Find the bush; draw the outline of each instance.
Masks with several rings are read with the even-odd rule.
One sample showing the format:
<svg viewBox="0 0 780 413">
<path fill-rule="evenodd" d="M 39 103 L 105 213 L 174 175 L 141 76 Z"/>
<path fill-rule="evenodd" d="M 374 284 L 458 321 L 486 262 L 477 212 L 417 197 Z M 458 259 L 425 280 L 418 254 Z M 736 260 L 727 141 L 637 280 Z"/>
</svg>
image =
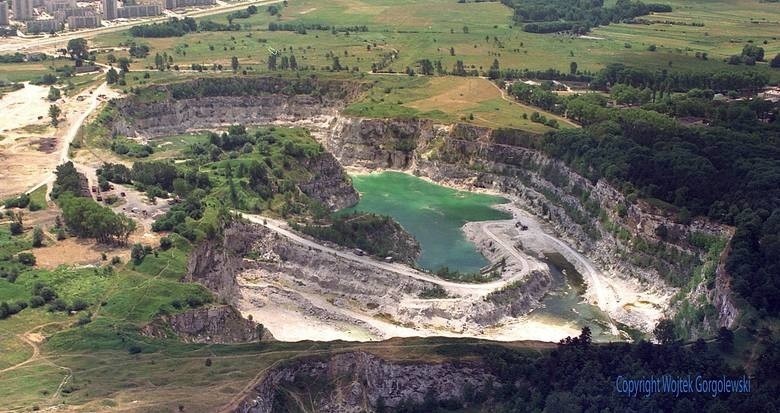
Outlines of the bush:
<svg viewBox="0 0 780 413">
<path fill-rule="evenodd" d="M 92 321 L 91 316 L 91 314 L 85 314 L 81 316 L 80 316 L 76 323 L 77 326 L 82 326 L 87 324 L 91 322 Z"/>
<path fill-rule="evenodd" d="M 36 260 L 35 256 L 31 253 L 27 252 L 22 252 L 17 255 L 17 259 L 21 264 L 29 266 L 33 266 L 36 264 Z"/>
<path fill-rule="evenodd" d="M 146 251 L 143 245 L 139 243 L 135 243 L 132 247 L 131 252 L 131 257 L 135 265 L 140 265 L 143 261 L 146 255 Z"/>
<path fill-rule="evenodd" d="M 66 302 L 63 299 L 57 298 L 50 303 L 47 309 L 50 312 L 62 311 L 66 311 L 68 307 Z"/>
<path fill-rule="evenodd" d="M 29 304 L 31 308 L 37 308 L 43 306 L 46 302 L 44 298 L 40 296 L 37 295 L 30 298 Z"/>
<path fill-rule="evenodd" d="M 73 312 L 81 311 L 87 308 L 89 304 L 84 300 L 82 299 L 76 299 L 68 308 L 69 311 L 75 311 Z"/>
<path fill-rule="evenodd" d="M 33 232 L 32 245 L 32 246 L 37 248 L 42 246 L 43 244 L 43 232 L 41 228 L 36 226 Z"/>
<path fill-rule="evenodd" d="M 129 354 L 137 354 L 141 353 L 143 349 L 140 346 L 136 345 L 131 345 L 127 350 Z"/>
<path fill-rule="evenodd" d="M 160 240 L 160 249 L 164 251 L 169 250 L 172 246 L 172 242 L 170 238 L 168 237 L 162 237 Z"/>
</svg>

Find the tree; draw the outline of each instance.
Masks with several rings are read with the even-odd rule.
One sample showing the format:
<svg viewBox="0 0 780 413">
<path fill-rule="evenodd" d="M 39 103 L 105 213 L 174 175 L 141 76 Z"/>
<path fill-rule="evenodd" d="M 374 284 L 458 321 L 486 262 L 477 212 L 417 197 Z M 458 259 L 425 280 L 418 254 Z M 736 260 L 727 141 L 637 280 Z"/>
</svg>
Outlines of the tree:
<svg viewBox="0 0 780 413">
<path fill-rule="evenodd" d="M 672 321 L 668 319 L 661 319 L 658 323 L 653 331 L 656 340 L 662 344 L 670 344 L 676 341 L 676 335 L 674 329 L 674 325 Z"/>
<path fill-rule="evenodd" d="M 107 71 L 106 78 L 106 82 L 109 84 L 116 84 L 119 79 L 119 75 L 116 70 L 112 67 Z"/>
<path fill-rule="evenodd" d="M 89 51 L 88 47 L 87 40 L 83 38 L 76 38 L 68 41 L 67 46 L 67 51 L 73 59 L 82 60 L 89 58 Z"/>
<path fill-rule="evenodd" d="M 120 70 L 122 74 L 129 72 L 130 67 L 130 63 L 131 63 L 129 59 L 125 57 L 122 57 L 118 59 L 118 63 Z"/>
<path fill-rule="evenodd" d="M 155 66 L 158 70 L 163 71 L 165 68 L 165 63 L 162 56 L 158 53 L 156 53 L 155 58 Z"/>
<path fill-rule="evenodd" d="M 277 57 L 276 53 L 271 53 L 273 54 L 269 55 L 268 62 L 268 69 L 274 72 L 277 68 Z"/>
<path fill-rule="evenodd" d="M 43 244 L 43 232 L 41 228 L 39 227 L 35 227 L 33 231 L 32 246 L 38 248 L 36 247 L 41 247 Z"/>
<path fill-rule="evenodd" d="M 775 68 L 780 68 L 780 53 L 779 53 L 775 55 L 775 56 L 770 62 L 770 67 Z"/>
<path fill-rule="evenodd" d="M 752 44 L 746 44 L 743 48 L 741 55 L 744 57 L 750 57 L 758 61 L 763 61 L 764 59 L 765 52 L 763 48 Z"/>
<path fill-rule="evenodd" d="M 239 66 L 239 61 L 237 57 L 235 56 L 234 55 L 231 59 L 231 65 L 233 72 L 236 72 L 238 70 Z"/>
<path fill-rule="evenodd" d="M 18 212 L 11 215 L 12 222 L 10 224 L 9 228 L 12 235 L 19 235 L 23 233 L 23 212 Z"/>
<path fill-rule="evenodd" d="M 58 119 L 61 113 L 61 109 L 58 106 L 54 105 L 50 105 L 49 111 L 49 115 L 51 119 L 51 123 L 53 126 L 57 126 L 59 119 Z"/>
<path fill-rule="evenodd" d="M 491 79 L 498 79 L 500 76 L 500 64 L 498 60 L 499 59 L 494 59 L 488 72 L 488 77 Z"/>
<path fill-rule="evenodd" d="M 717 340 L 719 350 L 729 353 L 733 350 L 734 335 L 732 331 L 725 327 L 721 327 L 718 331 Z"/>
<path fill-rule="evenodd" d="M 291 55 L 289 59 L 289 63 L 291 71 L 292 70 L 296 70 L 298 69 L 298 65 L 296 59 L 294 55 Z"/>
<path fill-rule="evenodd" d="M 433 65 L 429 59 L 423 59 L 419 61 L 420 69 L 420 73 L 424 75 L 431 75 L 434 73 L 434 69 Z"/>
<path fill-rule="evenodd" d="M 135 243 L 132 247 L 131 252 L 131 257 L 135 265 L 139 265 L 142 263 L 146 253 L 145 249 L 143 245 L 139 243 Z"/>
<path fill-rule="evenodd" d="M 570 74 L 575 75 L 576 75 L 578 67 L 578 64 L 575 62 L 571 62 L 570 65 Z"/>
<path fill-rule="evenodd" d="M 106 59 L 109 64 L 113 64 L 116 63 L 117 59 L 115 55 L 113 54 L 108 54 L 106 57 Z"/>
<path fill-rule="evenodd" d="M 47 98 L 50 101 L 55 101 L 61 98 L 61 93 L 59 89 L 51 85 Z"/>
</svg>

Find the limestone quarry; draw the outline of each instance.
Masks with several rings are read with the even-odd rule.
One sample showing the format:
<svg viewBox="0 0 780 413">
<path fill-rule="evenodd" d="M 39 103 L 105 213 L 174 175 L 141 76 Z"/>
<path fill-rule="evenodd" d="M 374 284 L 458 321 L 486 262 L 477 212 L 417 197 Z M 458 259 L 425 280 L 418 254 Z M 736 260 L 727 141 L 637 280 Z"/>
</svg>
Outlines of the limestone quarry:
<svg viewBox="0 0 780 413">
<path fill-rule="evenodd" d="M 338 163 L 324 162 L 317 167 L 321 182 L 301 189 L 322 199 L 334 210 L 356 203 L 355 192 L 328 182 L 342 182 L 343 170 L 365 172 L 387 170 L 403 171 L 449 187 L 501 195 L 511 202 L 500 206 L 514 217 L 506 221 L 469 222 L 462 230 L 493 266 L 501 262 L 500 279 L 474 284 L 456 283 L 399 263 L 387 263 L 293 232 L 287 224 L 267 217 L 244 215 L 248 222 L 226 230 L 222 240 L 204 243 L 191 257 L 188 280 L 201 282 L 246 315 L 263 324 L 278 340 L 376 340 L 399 336 L 463 336 L 504 340 L 537 339 L 555 341 L 580 330 L 574 322 L 549 322 L 530 316 L 554 290 L 550 268 L 544 259 L 546 254 L 560 254 L 582 277 L 586 286 L 583 299 L 606 313 L 601 340 L 628 339 L 627 327 L 647 332 L 664 315 L 676 290 L 665 283 L 659 270 L 693 271 L 663 257 L 635 251 L 653 265 L 626 259 L 626 252 L 635 247 L 618 236 L 617 228 L 661 244 L 667 249 L 695 257 L 702 253 L 684 241 L 693 232 L 729 238 L 731 229 L 702 220 L 680 225 L 642 201 L 629 201 L 605 181 L 591 182 L 527 144 L 534 138 L 518 131 L 495 130 L 463 124 L 441 125 L 425 119 L 355 119 L 339 114 L 345 102 L 360 93 L 362 86 L 346 82 L 308 81 L 303 87 L 286 85 L 284 80 L 257 78 L 251 86 L 260 92 L 250 95 L 210 92 L 209 98 L 189 96 L 159 85 L 165 99 L 145 103 L 130 98 L 115 103 L 123 117 L 114 123 L 115 132 L 142 139 L 242 123 L 306 126 Z M 702 331 L 734 321 L 734 305 L 722 281 L 716 290 L 700 289 L 689 292 L 717 304 L 720 314 Z M 437 298 L 419 298 L 424 291 L 442 287 L 447 296 Z M 663 241 L 654 232 L 661 224 L 676 236 Z"/>
</svg>

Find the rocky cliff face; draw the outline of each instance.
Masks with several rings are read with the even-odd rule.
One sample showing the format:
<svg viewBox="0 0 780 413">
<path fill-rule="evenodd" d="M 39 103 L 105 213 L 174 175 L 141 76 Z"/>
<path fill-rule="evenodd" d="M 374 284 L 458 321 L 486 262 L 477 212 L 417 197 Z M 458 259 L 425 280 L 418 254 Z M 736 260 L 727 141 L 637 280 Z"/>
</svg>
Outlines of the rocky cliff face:
<svg viewBox="0 0 780 413">
<path fill-rule="evenodd" d="M 177 314 L 158 317 L 141 329 L 140 334 L 160 339 L 174 337 L 184 342 L 201 343 L 216 343 L 220 344 L 241 343 L 273 340 L 272 335 L 260 325 L 253 321 L 242 318 L 241 314 L 231 306 L 221 306 L 193 309 Z"/>
<path fill-rule="evenodd" d="M 270 370 L 251 392 L 233 411 L 243 413 L 260 413 L 284 411 L 287 403 L 296 403 L 289 397 L 293 391 L 302 393 L 312 409 L 319 412 L 374 412 L 381 403 L 391 411 L 404 402 L 422 403 L 427 394 L 439 401 L 452 401 L 456 403 L 463 399 L 465 388 L 482 388 L 489 383 L 501 384 L 477 362 L 446 363 L 398 362 L 388 361 L 367 352 L 339 353 L 326 358 L 311 358 L 298 360 Z M 283 389 L 295 389 L 288 392 Z"/>
<path fill-rule="evenodd" d="M 364 86 L 356 82 L 283 79 L 274 77 L 249 77 L 231 79 L 201 79 L 170 85 L 153 87 L 157 99 L 146 99 L 136 96 L 116 102 L 122 117 L 114 125 L 114 132 L 128 136 L 141 135 L 151 137 L 182 133 L 189 130 L 210 129 L 220 125 L 243 124 L 267 124 L 277 122 L 292 123 L 302 121 L 315 124 L 326 121 L 336 115 L 344 104 L 358 95 Z"/>
<path fill-rule="evenodd" d="M 314 158 L 304 160 L 304 168 L 312 174 L 312 178 L 308 181 L 299 185 L 299 187 L 307 196 L 320 202 L 332 210 L 337 210 L 352 206 L 358 202 L 359 196 L 357 192 L 352 185 L 350 178 L 348 177 L 339 163 L 330 153 L 325 153 Z"/>
<path fill-rule="evenodd" d="M 249 229 L 249 224 L 237 222 L 225 228 L 221 237 L 204 241 L 190 254 L 185 281 L 201 283 L 216 294 L 221 299 L 230 301 L 238 294 L 238 285 L 236 281 L 236 275 L 245 268 L 243 258 L 257 239 L 258 235 Z"/>
<path fill-rule="evenodd" d="M 349 167 L 404 170 L 449 185 L 473 189 L 490 189 L 516 197 L 529 209 L 552 224 L 560 236 L 579 249 L 614 276 L 642 282 L 649 288 L 660 288 L 679 274 L 690 279 L 707 252 L 689 242 L 695 235 L 702 235 L 714 238 L 730 238 L 730 228 L 701 219 L 685 224 L 677 223 L 672 215 L 644 201 L 631 201 L 605 181 L 592 182 L 576 173 L 564 164 L 530 148 L 533 137 L 519 132 L 500 131 L 468 125 L 441 126 L 426 120 L 375 120 L 338 118 L 317 135 L 342 164 Z M 702 291 L 709 307 L 719 302 L 718 324 L 734 318 L 734 306 L 722 304 L 730 293 L 722 288 L 718 294 Z"/>
</svg>

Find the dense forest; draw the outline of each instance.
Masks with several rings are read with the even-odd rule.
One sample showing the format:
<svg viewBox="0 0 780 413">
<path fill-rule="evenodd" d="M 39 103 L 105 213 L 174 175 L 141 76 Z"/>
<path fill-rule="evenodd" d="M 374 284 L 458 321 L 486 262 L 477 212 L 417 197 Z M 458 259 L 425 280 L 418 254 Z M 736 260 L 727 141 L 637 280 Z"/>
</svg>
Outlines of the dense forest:
<svg viewBox="0 0 780 413">
<path fill-rule="evenodd" d="M 184 35 L 187 33 L 196 31 L 198 27 L 197 23 L 193 18 L 187 17 L 180 19 L 174 17 L 165 22 L 140 25 L 134 26 L 130 28 L 130 34 L 134 37 L 159 38 L 168 37 L 179 37 Z"/>
<path fill-rule="evenodd" d="M 444 347 L 439 351 L 450 356 L 466 357 L 478 353 L 496 375 L 498 381 L 515 385 L 470 389 L 467 395 L 472 403 L 492 405 L 491 411 L 500 412 L 532 411 L 555 412 L 689 412 L 694 411 L 713 412 L 776 412 L 776 395 L 780 388 L 774 367 L 780 360 L 780 352 L 776 343 L 772 344 L 752 377 L 749 393 L 718 394 L 715 398 L 712 393 L 656 394 L 648 397 L 642 391 L 633 397 L 616 391 L 618 377 L 637 379 L 671 375 L 712 378 L 741 378 L 744 372 L 728 367 L 721 354 L 731 352 L 728 339 L 710 343 L 699 341 L 689 346 L 681 346 L 677 344 L 654 345 L 644 341 L 632 344 L 591 345 L 589 329 L 579 336 L 565 342 L 557 349 L 538 356 L 492 346 L 458 346 Z M 421 405 L 398 411 L 434 411 Z"/>
<path fill-rule="evenodd" d="M 615 23 L 656 12 L 668 12 L 672 10 L 670 6 L 665 4 L 644 3 L 640 1 L 618 0 L 614 7 L 604 7 L 604 0 L 501 0 L 504 4 L 514 9 L 514 20 L 522 24 L 524 31 L 535 33 L 548 33 L 571 30 L 580 34 L 585 33 L 593 27 Z"/>
<path fill-rule="evenodd" d="M 672 93 L 668 87 L 653 89 L 659 83 L 646 83 L 613 66 L 598 76 L 614 81 L 609 98 L 594 94 L 560 97 L 547 87 L 515 83 L 510 92 L 520 100 L 569 117 L 583 124 L 585 128 L 552 132 L 535 144 L 549 155 L 563 160 L 584 176 L 594 181 L 603 178 L 633 197 L 661 199 L 674 207 L 679 221 L 686 222 L 694 215 L 704 215 L 737 228 L 731 247 L 728 268 L 734 279 L 733 286 L 747 301 L 761 312 L 776 316 L 780 311 L 780 249 L 780 146 L 780 125 L 777 105 L 759 99 L 713 102 L 713 89 L 690 89 L 686 94 Z M 698 116 L 708 127 L 684 126 L 675 117 Z M 609 102 L 615 102 L 623 107 L 610 107 Z"/>
</svg>

